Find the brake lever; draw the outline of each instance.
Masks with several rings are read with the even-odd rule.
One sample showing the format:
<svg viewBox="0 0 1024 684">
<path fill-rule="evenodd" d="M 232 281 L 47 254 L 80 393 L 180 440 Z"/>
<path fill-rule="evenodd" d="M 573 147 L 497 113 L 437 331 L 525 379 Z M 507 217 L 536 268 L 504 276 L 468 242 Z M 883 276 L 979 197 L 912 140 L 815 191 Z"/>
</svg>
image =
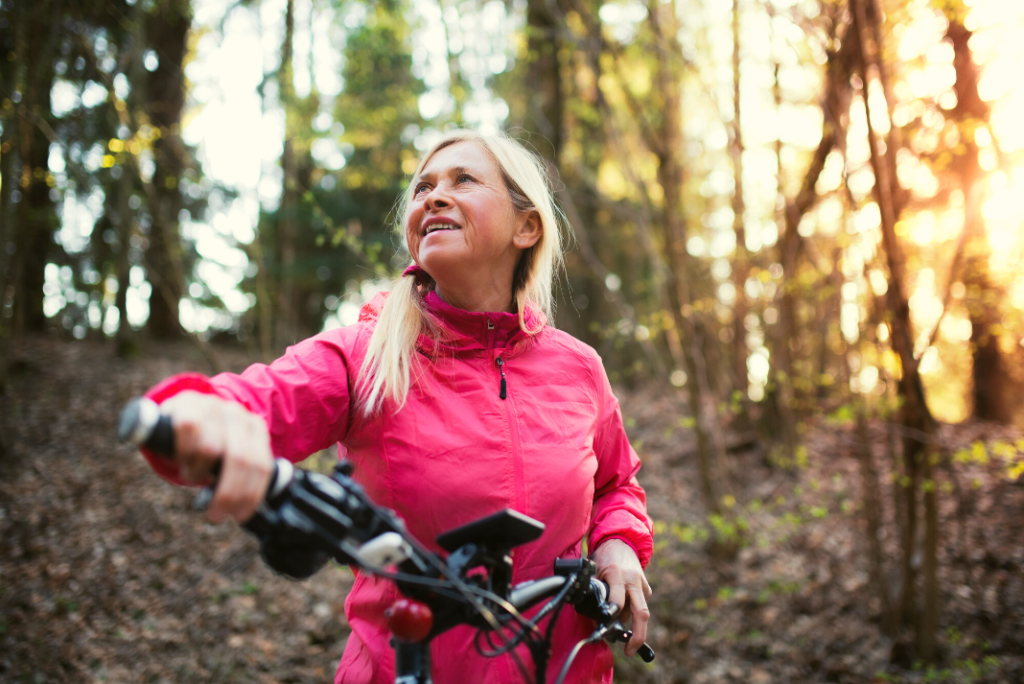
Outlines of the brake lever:
<svg viewBox="0 0 1024 684">
<path fill-rule="evenodd" d="M 193 500 L 192 505 L 193 510 L 199 512 L 205 512 L 209 507 L 214 496 L 216 480 L 212 485 L 205 486 L 197 493 Z"/>
<path fill-rule="evenodd" d="M 605 626 L 606 632 L 604 638 L 611 642 L 615 642 L 626 643 L 632 638 L 633 632 L 625 628 L 622 623 L 617 620 Z M 644 662 L 649 663 L 655 659 L 655 655 L 653 650 L 646 642 L 638 649 L 637 654 Z"/>
</svg>

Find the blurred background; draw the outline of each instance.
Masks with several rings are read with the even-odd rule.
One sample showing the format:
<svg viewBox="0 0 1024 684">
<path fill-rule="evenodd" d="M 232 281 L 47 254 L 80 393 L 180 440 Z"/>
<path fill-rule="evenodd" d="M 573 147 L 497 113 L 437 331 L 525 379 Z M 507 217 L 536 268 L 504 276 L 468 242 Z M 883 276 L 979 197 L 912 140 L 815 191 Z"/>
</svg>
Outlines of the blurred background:
<svg viewBox="0 0 1024 684">
<path fill-rule="evenodd" d="M 756 670 L 772 681 L 880 681 L 924 672 L 1008 682 L 1020 674 L 1024 615 L 1019 477 L 1024 464 L 1024 130 L 1024 4 L 1017 0 L 218 0 L 0 0 L 0 453 L 8 463 L 0 528 L 14 573 L 31 537 L 43 533 L 24 507 L 40 468 L 28 467 L 57 437 L 34 429 L 64 392 L 88 400 L 100 380 L 123 373 L 117 400 L 182 367 L 210 373 L 273 359 L 298 339 L 355 322 L 359 309 L 409 263 L 394 225 L 396 202 L 422 152 L 450 126 L 509 132 L 543 157 L 571 239 L 554 324 L 597 348 L 621 394 L 631 436 L 647 465 L 664 566 L 661 646 L 674 664 L 628 675 L 638 681 L 759 681 L 750 665 L 789 650 L 771 643 L 763 614 L 775 600 L 791 626 L 812 615 L 834 629 L 837 617 L 792 601 L 830 585 L 875 636 L 867 647 L 817 632 L 830 646 L 810 660 Z M 811 572 L 815 524 L 847 542 L 824 579 Z M 36 604 L 18 617 L 0 586 L 0 636 L 27 622 Z M 765 602 L 737 567 L 778 570 Z M 701 622 L 710 604 L 736 610 L 732 628 Z M 5 672 L 47 660 L 31 649 Z M 861 582 L 836 571 L 849 556 Z M 784 551 L 798 560 L 779 570 Z"/>
</svg>

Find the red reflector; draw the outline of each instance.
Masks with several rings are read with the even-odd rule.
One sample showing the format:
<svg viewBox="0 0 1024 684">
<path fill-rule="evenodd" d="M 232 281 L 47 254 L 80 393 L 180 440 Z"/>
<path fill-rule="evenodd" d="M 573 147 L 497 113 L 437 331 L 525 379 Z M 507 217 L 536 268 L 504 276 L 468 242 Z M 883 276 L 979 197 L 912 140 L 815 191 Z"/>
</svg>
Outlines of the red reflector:
<svg viewBox="0 0 1024 684">
<path fill-rule="evenodd" d="M 433 622 L 432 610 L 426 604 L 406 598 L 400 598 L 385 611 L 385 615 L 389 629 L 398 640 L 410 643 L 420 642 L 425 639 L 430 632 Z"/>
</svg>

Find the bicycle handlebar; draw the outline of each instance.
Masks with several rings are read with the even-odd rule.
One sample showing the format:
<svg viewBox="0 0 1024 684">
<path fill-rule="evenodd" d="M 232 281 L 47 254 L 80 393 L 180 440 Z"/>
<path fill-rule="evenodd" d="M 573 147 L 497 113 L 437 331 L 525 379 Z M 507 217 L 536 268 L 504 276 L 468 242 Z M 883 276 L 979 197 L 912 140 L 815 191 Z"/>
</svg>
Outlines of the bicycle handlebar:
<svg viewBox="0 0 1024 684">
<path fill-rule="evenodd" d="M 561 672 L 559 684 L 583 645 L 601 640 L 627 642 L 633 634 L 618 621 L 619 607 L 609 601 L 609 585 L 594 576 L 597 567 L 588 559 L 556 559 L 553 576 L 509 586 L 512 568 L 508 550 L 537 537 L 544 526 L 513 511 L 502 512 L 440 536 L 437 543 L 451 551 L 446 560 L 433 553 L 409 535 L 399 515 L 374 503 L 352 476 L 352 465 L 340 460 L 331 476 L 296 468 L 286 459 L 275 459 L 273 474 L 263 503 L 243 527 L 259 539 L 263 560 L 275 570 L 300 580 L 314 574 L 329 558 L 394 581 L 402 594 L 423 604 L 432 614 L 432 624 L 415 644 L 399 644 L 395 654 L 400 667 L 404 662 L 414 681 L 429 681 L 429 652 L 424 645 L 437 634 L 463 623 L 497 634 L 503 643 L 487 654 L 477 643 L 481 655 L 497 655 L 525 642 L 534 654 L 538 684 L 542 681 L 551 624 L 543 642 L 537 642 L 539 621 L 566 603 L 599 625 L 592 635 L 575 646 Z M 174 457 L 174 433 L 171 421 L 152 400 L 137 397 L 123 409 L 118 428 L 119 437 L 164 458 Z M 654 651 L 645 643 L 637 653 L 646 662 L 654 661 Z M 548 603 L 529 621 L 521 613 L 549 599 Z M 216 482 L 196 499 L 205 508 Z M 483 566 L 485 575 L 467 575 L 469 569 Z M 504 631 L 515 631 L 509 639 Z"/>
</svg>

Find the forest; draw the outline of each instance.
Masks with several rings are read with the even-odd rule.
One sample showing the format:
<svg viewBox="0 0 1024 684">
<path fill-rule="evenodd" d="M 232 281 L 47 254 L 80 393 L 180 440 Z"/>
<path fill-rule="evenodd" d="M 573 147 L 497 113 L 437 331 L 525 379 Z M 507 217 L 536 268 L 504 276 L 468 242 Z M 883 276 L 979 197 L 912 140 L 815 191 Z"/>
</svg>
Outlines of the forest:
<svg viewBox="0 0 1024 684">
<path fill-rule="evenodd" d="M 659 656 L 650 666 L 616 655 L 616 680 L 632 682 L 1024 682 L 1024 211 L 1016 198 L 1024 197 L 1024 3 L 1005 0 L 0 0 L 0 681 L 317 682 L 330 679 L 349 632 L 341 608 L 353 574 L 334 565 L 306 583 L 289 583 L 262 566 L 253 541 L 234 525 L 209 526 L 191 507 L 191 494 L 159 481 L 132 449 L 116 443 L 114 423 L 122 403 L 175 371 L 237 371 L 322 331 L 355 323 L 361 306 L 392 284 L 409 262 L 395 207 L 423 152 L 453 126 L 507 132 L 544 159 L 568 244 L 553 324 L 596 349 L 617 392 L 655 526 L 651 642 Z M 323 451 L 306 464 L 329 469 L 337 454 Z"/>
</svg>

